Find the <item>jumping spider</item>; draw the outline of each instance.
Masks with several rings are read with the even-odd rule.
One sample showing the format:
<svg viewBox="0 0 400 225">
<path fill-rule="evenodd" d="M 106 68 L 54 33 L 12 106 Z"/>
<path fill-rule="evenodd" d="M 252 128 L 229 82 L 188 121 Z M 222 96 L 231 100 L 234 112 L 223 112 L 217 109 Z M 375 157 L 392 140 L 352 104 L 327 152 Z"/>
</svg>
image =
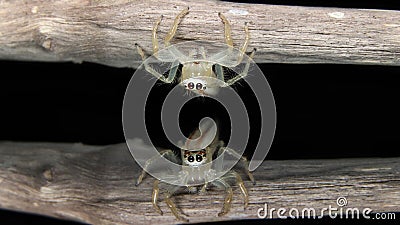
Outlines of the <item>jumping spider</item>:
<svg viewBox="0 0 400 225">
<path fill-rule="evenodd" d="M 231 27 L 229 22 L 222 13 L 218 13 L 224 25 L 224 31 L 226 47 L 221 51 L 208 57 L 203 47 L 191 46 L 193 48 L 189 55 L 184 54 L 175 46 L 170 43 L 176 32 L 179 24 L 182 18 L 189 13 L 189 8 L 186 8 L 176 16 L 173 24 L 165 38 L 165 46 L 170 55 L 168 59 L 172 61 L 167 77 L 150 66 L 146 59 L 143 49 L 137 44 L 135 44 L 142 59 L 145 70 L 158 79 L 166 83 L 172 83 L 176 76 L 179 66 L 182 65 L 181 75 L 179 84 L 188 90 L 200 95 L 214 95 L 219 87 L 226 87 L 231 85 L 248 75 L 250 65 L 256 49 L 252 50 L 242 71 L 237 73 L 237 75 L 225 81 L 224 71 L 224 67 L 232 68 L 236 67 L 242 63 L 245 53 L 249 43 L 250 36 L 247 23 L 245 23 L 245 40 L 238 52 L 233 49 L 233 42 L 231 36 Z M 153 56 L 160 62 L 166 62 L 166 60 L 158 56 L 159 50 L 159 46 L 157 38 L 157 30 L 162 19 L 162 15 L 156 22 L 152 31 Z"/>
<path fill-rule="evenodd" d="M 136 182 L 136 186 L 140 184 L 147 172 L 152 166 L 157 165 L 157 161 L 162 157 L 175 163 L 182 165 L 181 169 L 188 180 L 187 185 L 183 186 L 169 184 L 156 179 L 154 182 L 152 194 L 152 203 L 155 209 L 159 214 L 164 215 L 157 203 L 160 191 L 159 184 L 165 185 L 165 195 L 164 200 L 176 219 L 188 222 L 186 218 L 180 215 L 176 206 L 171 197 L 181 189 L 184 188 L 190 193 L 195 193 L 204 194 L 210 186 L 225 190 L 227 193 L 221 210 L 217 216 L 222 216 L 228 213 L 231 207 L 233 192 L 231 185 L 238 185 L 244 198 L 244 207 L 248 207 L 248 192 L 239 173 L 232 169 L 218 178 L 208 181 L 204 174 L 212 173 L 216 167 L 220 166 L 215 163 L 224 164 L 224 161 L 216 161 L 215 159 L 223 154 L 228 155 L 238 160 L 236 167 L 240 166 L 244 171 L 252 182 L 255 184 L 254 177 L 248 169 L 248 163 L 247 159 L 234 150 L 224 146 L 224 142 L 218 138 L 218 134 L 213 138 L 211 144 L 203 149 L 196 149 L 196 146 L 203 146 L 199 143 L 193 143 L 193 139 L 203 135 L 197 129 L 185 143 L 185 147 L 180 150 L 180 155 L 169 149 L 161 151 L 160 154 L 149 159 L 145 164 L 141 173 Z M 164 176 L 170 175 L 167 170 L 163 170 Z M 210 165 L 201 170 L 199 169 L 201 165 Z M 174 177 L 175 180 L 183 179 L 180 177 Z M 196 185 L 191 185 L 190 182 L 198 184 Z M 184 150 L 189 148 L 194 150 Z"/>
</svg>

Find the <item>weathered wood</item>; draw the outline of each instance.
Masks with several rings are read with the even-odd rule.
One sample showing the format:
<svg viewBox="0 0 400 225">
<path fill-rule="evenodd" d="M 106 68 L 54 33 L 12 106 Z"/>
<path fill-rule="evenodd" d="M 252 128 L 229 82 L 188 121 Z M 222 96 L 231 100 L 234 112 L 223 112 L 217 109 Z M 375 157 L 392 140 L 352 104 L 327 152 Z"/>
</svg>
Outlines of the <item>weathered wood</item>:
<svg viewBox="0 0 400 225">
<path fill-rule="evenodd" d="M 138 187 L 134 187 L 134 180 L 139 171 L 125 144 L 121 144 L 103 147 L 77 144 L 31 143 L 1 142 L 0 147 L 0 208 L 20 210 L 97 224 L 168 224 L 177 222 L 163 201 L 159 203 L 164 212 L 163 216 L 156 213 L 151 204 L 151 192 L 153 179 L 149 177 Z M 188 216 L 191 222 L 257 218 L 257 210 L 267 202 L 269 207 L 289 209 L 295 207 L 300 210 L 306 207 L 313 207 L 317 210 L 330 206 L 337 207 L 336 199 L 342 196 L 347 198 L 348 207 L 357 207 L 361 210 L 368 207 L 375 212 L 387 212 L 400 211 L 400 158 L 370 158 L 364 159 L 301 160 L 267 161 L 253 173 L 258 182 L 254 187 L 246 180 L 250 196 L 250 203 L 247 209 L 243 210 L 243 200 L 237 187 L 234 190 L 233 208 L 227 216 L 218 218 L 216 215 L 222 206 L 224 197 L 222 192 L 211 190 L 206 195 L 188 194 L 179 195 L 174 197 L 178 207 Z"/>
<path fill-rule="evenodd" d="M 223 42 L 223 27 L 216 12 L 223 12 L 232 24 L 234 41 L 238 47 L 244 38 L 243 22 L 250 22 L 251 42 L 249 49 L 256 47 L 258 51 L 254 60 L 258 63 L 335 63 L 400 65 L 400 11 L 286 6 L 255 4 L 244 4 L 209 0 L 205 1 L 164 0 L 160 1 L 134 0 L 53 0 L 14 1 L 0 0 L 0 59 L 17 60 L 92 62 L 119 67 L 137 67 L 141 61 L 133 44 L 138 43 L 151 53 L 151 30 L 155 20 L 161 15 L 165 15 L 160 27 L 160 39 L 164 37 L 177 13 L 185 7 L 190 6 L 191 10 L 190 14 L 184 18 L 178 30 L 176 41 L 189 40 L 206 40 Z"/>
</svg>

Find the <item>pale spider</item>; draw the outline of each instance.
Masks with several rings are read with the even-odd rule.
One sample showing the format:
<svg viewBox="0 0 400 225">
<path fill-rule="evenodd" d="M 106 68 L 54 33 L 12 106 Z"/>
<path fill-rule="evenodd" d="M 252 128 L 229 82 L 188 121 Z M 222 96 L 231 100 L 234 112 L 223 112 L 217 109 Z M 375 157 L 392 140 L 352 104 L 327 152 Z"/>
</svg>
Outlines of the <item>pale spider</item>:
<svg viewBox="0 0 400 225">
<path fill-rule="evenodd" d="M 185 217 L 181 216 L 175 204 L 171 199 L 173 195 L 183 188 L 190 193 L 194 193 L 205 194 L 210 185 L 226 191 L 226 196 L 221 210 L 217 216 L 222 216 L 228 213 L 231 207 L 233 192 L 231 185 L 237 184 L 244 198 L 244 208 L 248 207 L 248 192 L 239 173 L 232 169 L 220 177 L 207 182 L 207 174 L 213 173 L 218 166 L 222 167 L 223 161 L 216 161 L 215 159 L 223 154 L 239 160 L 237 165 L 233 168 L 241 167 L 248 176 L 251 181 L 255 184 L 254 178 L 252 174 L 248 169 L 248 162 L 246 158 L 234 150 L 224 146 L 224 142 L 218 138 L 218 134 L 214 136 L 210 136 L 209 132 L 205 132 L 200 135 L 200 131 L 196 130 L 191 134 L 189 139 L 185 143 L 185 148 L 189 150 L 180 149 L 180 156 L 173 151 L 168 149 L 160 152 L 160 154 L 149 159 L 145 164 L 141 173 L 136 182 L 136 186 L 140 184 L 145 176 L 152 166 L 156 166 L 158 161 L 162 157 L 177 164 L 182 165 L 182 172 L 186 174 L 185 178 L 190 181 L 184 186 L 174 185 L 161 182 L 156 179 L 154 182 L 152 194 L 152 203 L 155 209 L 159 214 L 164 215 L 157 203 L 160 191 L 159 184 L 165 185 L 165 195 L 164 200 L 176 219 L 188 222 Z M 196 149 L 196 146 L 200 146 L 208 140 L 212 140 L 211 144 L 203 149 Z M 165 167 L 162 171 L 164 177 L 169 175 L 168 171 Z M 200 165 L 204 165 L 208 163 L 209 166 L 205 167 L 200 171 Z M 172 179 L 178 180 L 183 178 L 177 176 Z M 190 185 L 191 181 L 199 185 Z M 201 141 L 192 141 L 197 138 Z"/>
<path fill-rule="evenodd" d="M 207 57 L 206 53 L 203 47 L 199 47 L 199 54 L 195 49 L 187 55 L 183 54 L 176 46 L 170 43 L 176 32 L 179 24 L 182 18 L 189 13 L 189 8 L 186 8 L 177 15 L 171 28 L 165 38 L 165 46 L 170 54 L 169 60 L 173 59 L 167 77 L 150 66 L 146 59 L 143 49 L 137 44 L 135 44 L 142 59 L 145 70 L 158 79 L 166 83 L 172 83 L 175 79 L 179 66 L 182 65 L 181 75 L 179 84 L 188 90 L 200 95 L 212 95 L 216 93 L 218 87 L 226 87 L 231 85 L 248 75 L 250 65 L 256 50 L 255 48 L 252 50 L 242 71 L 238 72 L 236 76 L 225 81 L 224 72 L 224 67 L 232 68 L 238 66 L 242 61 L 249 42 L 250 36 L 247 22 L 244 27 L 245 33 L 245 40 L 239 51 L 233 51 L 233 42 L 231 36 L 231 27 L 229 22 L 222 13 L 218 13 L 224 25 L 224 30 L 225 40 L 227 45 L 225 49 L 211 56 Z M 156 22 L 153 28 L 152 35 L 153 55 L 161 62 L 166 60 L 158 57 L 159 47 L 157 37 L 157 30 L 162 19 L 162 15 Z M 201 58 L 194 57 L 197 53 Z"/>
</svg>

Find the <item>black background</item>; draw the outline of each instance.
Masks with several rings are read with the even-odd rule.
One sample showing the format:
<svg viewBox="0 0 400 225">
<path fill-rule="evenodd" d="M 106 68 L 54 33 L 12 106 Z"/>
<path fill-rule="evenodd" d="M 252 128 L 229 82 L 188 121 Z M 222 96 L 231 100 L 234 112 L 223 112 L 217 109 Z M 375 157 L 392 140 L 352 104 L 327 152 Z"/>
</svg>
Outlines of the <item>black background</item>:
<svg viewBox="0 0 400 225">
<path fill-rule="evenodd" d="M 275 138 L 267 159 L 318 158 L 361 157 L 399 156 L 400 137 L 400 110 L 398 106 L 400 77 L 400 67 L 345 65 L 319 65 L 264 64 L 260 66 L 269 82 L 275 98 L 277 113 L 277 124 Z M 134 70 L 114 68 L 92 64 L 7 62 L 3 61 L 0 65 L 4 70 L 0 78 L 1 120 L 0 136 L 2 140 L 24 141 L 81 142 L 86 144 L 103 145 L 124 142 L 122 127 L 122 105 L 125 90 Z M 186 134 L 196 127 L 199 120 L 205 116 L 217 117 L 221 121 L 221 136 L 228 141 L 230 126 L 226 112 L 222 106 L 207 98 L 198 98 L 186 104 L 180 115 L 181 127 Z M 161 84 L 152 89 L 146 115 L 151 137 L 157 145 L 169 147 L 169 143 L 163 138 L 159 113 L 163 98 L 174 85 Z M 251 139 L 246 153 L 250 154 L 258 138 L 259 124 L 258 108 L 251 91 L 243 81 L 234 87 L 245 101 L 251 114 L 250 119 L 252 127 Z"/>
<path fill-rule="evenodd" d="M 398 105 L 400 93 L 400 68 L 385 66 L 264 64 L 260 66 L 269 82 L 275 97 L 278 118 L 275 139 L 267 159 L 327 158 L 356 157 L 384 157 L 399 156 L 400 112 Z M 87 63 L 79 64 L 0 61 L 1 74 L 0 79 L 0 140 L 22 141 L 81 142 L 87 144 L 103 145 L 124 142 L 121 113 L 122 103 L 125 90 L 134 70 L 113 68 Z M 198 119 L 205 115 L 217 116 L 223 123 L 228 121 L 224 116 L 224 110 L 212 101 L 199 100 L 188 104 L 181 114 L 182 129 L 187 133 L 196 124 Z M 256 3 L 289 4 L 293 5 L 393 9 L 398 10 L 400 7 L 387 1 L 250 1 Z M 37 216 L 0 210 L 0 220 L 2 224 L 20 223 L 29 224 L 74 224 L 68 222 Z M 163 96 L 172 87 L 168 85 L 160 85 L 158 89 L 152 92 L 152 103 L 154 108 L 158 108 Z M 160 130 L 159 121 L 153 119 L 149 122 L 154 129 L 155 142 L 161 145 L 170 145 L 164 139 Z M 250 101 L 247 105 L 251 111 L 256 109 L 251 93 L 244 84 L 235 87 L 242 96 Z M 251 118 L 253 135 L 246 153 L 250 155 L 258 130 L 257 117 Z M 155 119 L 160 114 L 154 113 L 145 114 Z M 223 138 L 230 135 L 225 131 Z M 224 125 L 224 130 L 230 130 Z"/>
</svg>

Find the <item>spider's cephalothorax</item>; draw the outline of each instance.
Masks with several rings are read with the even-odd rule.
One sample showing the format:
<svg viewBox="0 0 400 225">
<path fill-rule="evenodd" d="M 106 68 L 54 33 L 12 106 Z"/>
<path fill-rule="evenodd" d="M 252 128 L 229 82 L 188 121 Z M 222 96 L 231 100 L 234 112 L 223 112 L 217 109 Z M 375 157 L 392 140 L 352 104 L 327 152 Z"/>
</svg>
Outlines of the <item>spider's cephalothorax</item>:
<svg viewBox="0 0 400 225">
<path fill-rule="evenodd" d="M 201 139 L 199 130 L 195 130 L 186 142 L 184 146 L 181 150 L 181 156 L 179 156 L 171 150 L 165 150 L 160 152 L 161 156 L 171 161 L 182 164 L 181 171 L 185 176 L 186 186 L 179 186 L 168 184 L 159 180 L 155 180 L 153 188 L 152 201 L 154 207 L 159 214 L 164 214 L 158 205 L 158 198 L 160 191 L 159 184 L 165 185 L 165 196 L 164 200 L 171 211 L 177 219 L 187 221 L 179 212 L 171 198 L 179 189 L 184 188 L 190 193 L 206 193 L 207 188 L 210 186 L 225 190 L 227 194 L 224 202 L 223 207 L 218 216 L 222 216 L 229 212 L 231 205 L 233 195 L 233 191 L 231 185 L 237 184 L 244 198 L 245 208 L 248 204 L 248 193 L 246 188 L 239 173 L 234 170 L 229 171 L 220 177 L 213 179 L 208 179 L 207 174 L 213 174 L 215 171 L 213 167 L 216 161 L 213 161 L 213 156 L 217 157 L 223 154 L 227 154 L 239 160 L 241 167 L 249 177 L 252 182 L 255 183 L 253 176 L 248 170 L 248 163 L 247 159 L 239 154 L 234 150 L 230 148 L 224 147 L 224 142 L 218 139 L 218 135 L 212 136 L 213 140 L 208 146 L 203 149 L 195 147 L 204 145 L 200 143 L 211 139 L 205 138 Z M 149 168 L 157 164 L 157 160 L 159 160 L 160 156 L 155 156 L 146 162 L 142 172 L 137 180 L 136 185 L 140 184 Z M 165 176 L 169 176 L 168 171 L 164 171 Z M 173 177 L 179 181 L 182 177 Z M 220 161 L 218 162 L 223 164 L 224 163 Z"/>
<path fill-rule="evenodd" d="M 179 65 L 182 65 L 181 76 L 179 80 L 179 84 L 188 90 L 200 95 L 213 95 L 217 93 L 217 88 L 229 86 L 247 76 L 252 59 L 257 49 L 253 49 L 248 58 L 243 69 L 235 77 L 225 80 L 224 71 L 223 67 L 236 67 L 242 63 L 250 38 L 249 30 L 246 22 L 245 25 L 245 41 L 238 51 L 233 51 L 233 42 L 231 36 L 231 28 L 230 24 L 224 15 L 220 13 L 218 14 L 224 25 L 225 33 L 226 48 L 213 55 L 208 56 L 203 46 L 199 46 L 198 51 L 195 49 L 187 55 L 183 54 L 176 46 L 170 43 L 176 32 L 181 19 L 189 12 L 189 8 L 186 8 L 177 16 L 170 30 L 165 38 L 165 47 L 167 47 L 169 54 L 168 60 L 172 61 L 167 77 L 150 66 L 146 59 L 144 52 L 140 46 L 136 44 L 139 53 L 143 60 L 143 65 L 146 71 L 160 80 L 166 83 L 170 83 L 174 81 L 178 71 Z M 161 63 L 166 62 L 163 58 L 158 56 L 159 50 L 159 46 L 157 38 L 157 30 L 162 18 L 162 15 L 156 22 L 152 31 L 152 40 L 154 57 L 158 59 Z M 234 53 L 234 59 L 231 58 Z"/>
</svg>

